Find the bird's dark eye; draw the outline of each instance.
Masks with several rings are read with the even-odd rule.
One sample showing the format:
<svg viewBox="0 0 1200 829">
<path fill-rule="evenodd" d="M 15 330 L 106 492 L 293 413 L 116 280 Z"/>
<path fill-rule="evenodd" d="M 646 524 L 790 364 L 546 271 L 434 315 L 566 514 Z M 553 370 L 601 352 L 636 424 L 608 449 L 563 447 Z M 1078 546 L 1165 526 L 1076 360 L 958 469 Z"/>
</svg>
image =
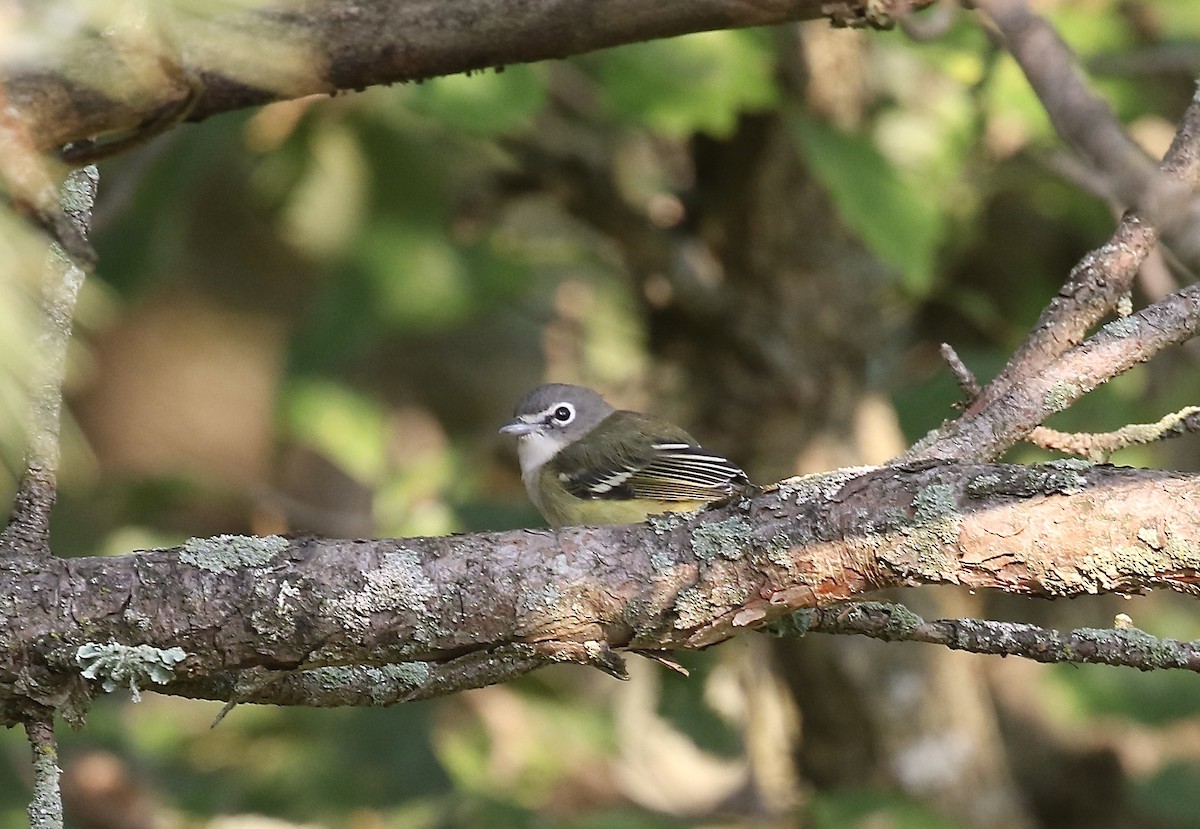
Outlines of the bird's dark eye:
<svg viewBox="0 0 1200 829">
<path fill-rule="evenodd" d="M 552 417 L 561 424 L 569 423 L 574 417 L 575 413 L 573 408 L 567 405 L 559 405 L 554 411 Z"/>
</svg>

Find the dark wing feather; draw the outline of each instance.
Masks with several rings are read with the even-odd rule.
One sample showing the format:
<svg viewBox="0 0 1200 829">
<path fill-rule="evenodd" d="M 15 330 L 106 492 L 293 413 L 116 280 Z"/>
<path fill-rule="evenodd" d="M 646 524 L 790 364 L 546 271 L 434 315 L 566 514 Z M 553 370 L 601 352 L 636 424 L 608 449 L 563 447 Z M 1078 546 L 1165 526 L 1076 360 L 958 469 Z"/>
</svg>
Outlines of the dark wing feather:
<svg viewBox="0 0 1200 829">
<path fill-rule="evenodd" d="M 654 499 L 668 501 L 713 501 L 729 496 L 748 481 L 741 469 L 723 457 L 701 447 L 684 431 L 664 422 L 629 412 L 616 412 L 598 426 L 581 449 L 577 444 L 564 450 L 558 464 L 560 469 L 559 480 L 573 496 L 586 499 Z M 618 429 L 621 439 L 614 441 L 608 436 Z"/>
</svg>

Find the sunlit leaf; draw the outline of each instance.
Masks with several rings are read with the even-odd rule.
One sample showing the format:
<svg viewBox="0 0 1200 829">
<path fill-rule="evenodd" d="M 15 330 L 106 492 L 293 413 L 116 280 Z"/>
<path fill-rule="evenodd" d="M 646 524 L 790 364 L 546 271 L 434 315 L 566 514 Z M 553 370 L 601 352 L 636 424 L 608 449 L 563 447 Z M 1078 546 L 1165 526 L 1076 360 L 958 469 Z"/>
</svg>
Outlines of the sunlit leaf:
<svg viewBox="0 0 1200 829">
<path fill-rule="evenodd" d="M 774 79 L 774 56 L 768 43 L 756 33 L 740 31 L 714 31 L 620 47 L 606 52 L 595 61 L 607 103 L 619 117 L 644 124 L 669 135 L 681 137 L 697 131 L 725 137 L 731 133 L 741 112 L 762 110 L 775 102 L 778 94 Z"/>
<path fill-rule="evenodd" d="M 366 398 L 331 382 L 310 379 L 294 381 L 284 394 L 282 414 L 292 437 L 321 452 L 353 476 L 366 483 L 377 481 L 382 473 L 385 457 L 384 415 L 380 407 Z"/>
<path fill-rule="evenodd" d="M 518 64 L 495 71 L 480 71 L 431 79 L 412 88 L 407 99 L 412 109 L 440 120 L 446 127 L 480 135 L 499 135 L 527 126 L 545 102 L 545 67 Z"/>
<path fill-rule="evenodd" d="M 843 221 L 858 233 L 877 256 L 901 272 L 905 286 L 915 294 L 926 293 L 932 283 L 942 228 L 941 218 L 929 194 L 906 181 L 866 138 L 841 132 L 810 118 L 795 116 L 792 121 L 794 135 L 812 170 L 826 185 Z"/>
</svg>

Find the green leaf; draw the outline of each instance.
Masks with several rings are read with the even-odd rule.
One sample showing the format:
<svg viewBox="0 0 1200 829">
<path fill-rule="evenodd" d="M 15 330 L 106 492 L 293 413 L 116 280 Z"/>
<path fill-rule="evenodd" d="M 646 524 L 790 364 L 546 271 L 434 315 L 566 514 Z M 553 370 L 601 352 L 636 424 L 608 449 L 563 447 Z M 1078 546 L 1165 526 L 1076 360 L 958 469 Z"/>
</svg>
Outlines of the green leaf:
<svg viewBox="0 0 1200 829">
<path fill-rule="evenodd" d="M 445 126 L 478 135 L 490 136 L 513 132 L 528 125 L 545 102 L 545 73 L 541 67 L 518 64 L 491 72 L 485 71 L 436 78 L 412 87 L 408 99 L 411 109 L 441 121 Z"/>
<path fill-rule="evenodd" d="M 596 65 L 609 108 L 619 117 L 640 123 L 672 136 L 683 137 L 699 130 L 721 137 L 731 134 L 741 112 L 761 110 L 775 104 L 778 92 L 774 81 L 774 54 L 762 36 L 746 31 L 716 31 L 625 46 L 608 51 L 590 62 Z"/>
<path fill-rule="evenodd" d="M 792 119 L 793 131 L 800 149 L 814 173 L 827 187 L 843 221 L 856 232 L 878 257 L 901 272 L 904 286 L 915 294 L 924 295 L 931 287 L 937 253 L 943 229 L 940 215 L 930 193 L 923 192 L 908 182 L 866 138 L 842 132 L 808 118 L 796 116 Z"/>
<path fill-rule="evenodd" d="M 855 829 L 859 827 L 886 826 L 896 829 L 960 829 L 959 825 L 934 814 L 922 804 L 913 802 L 901 795 L 865 789 L 845 789 L 835 792 L 821 793 L 812 799 L 809 811 L 810 825 L 817 829 Z"/>
<path fill-rule="evenodd" d="M 322 453 L 360 481 L 370 484 L 378 481 L 383 472 L 386 436 L 383 410 L 378 404 L 331 382 L 314 379 L 302 380 L 296 379 L 286 391 L 283 400 L 283 415 L 289 431 L 296 439 Z"/>
</svg>

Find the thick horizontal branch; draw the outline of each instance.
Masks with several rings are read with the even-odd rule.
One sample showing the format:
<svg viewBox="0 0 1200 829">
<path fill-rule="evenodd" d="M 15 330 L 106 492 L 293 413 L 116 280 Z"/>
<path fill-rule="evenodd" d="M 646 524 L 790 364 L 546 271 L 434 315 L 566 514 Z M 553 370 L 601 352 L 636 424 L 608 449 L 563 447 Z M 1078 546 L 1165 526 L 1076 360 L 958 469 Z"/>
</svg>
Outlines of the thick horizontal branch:
<svg viewBox="0 0 1200 829">
<path fill-rule="evenodd" d="M 703 648 L 805 608 L 826 606 L 891 586 L 949 584 L 1051 597 L 1160 588 L 1194 591 L 1200 580 L 1200 476 L 1069 463 L 1042 466 L 932 465 L 851 470 L 790 480 L 745 500 L 699 514 L 661 517 L 646 524 L 370 541 L 233 537 L 194 540 L 180 548 L 148 551 L 120 557 L 35 561 L 0 558 L 0 712 L 10 722 L 37 705 L 80 710 L 97 686 L 161 689 L 196 696 L 312 704 L 303 686 L 321 682 L 328 693 L 362 694 L 353 672 L 327 669 L 392 665 L 388 701 L 435 695 L 493 682 L 546 663 L 568 660 L 622 673 L 621 652 Z"/>
<path fill-rule="evenodd" d="M 926 0 L 498 0 L 278 0 L 256 4 L 200 3 L 157 4 L 150 20 L 127 4 L 111 4 L 112 20 L 97 20 L 96 3 L 77 3 L 77 32 L 69 33 L 70 14 L 59 6 L 49 32 L 40 13 L 27 12 L 23 30 L 12 36 L 33 45 L 10 56 L 0 68 L 6 105 L 21 113 L 38 147 L 47 150 L 74 144 L 79 155 L 168 128 L 181 120 L 200 120 L 221 112 L 281 100 L 569 56 L 622 44 L 701 31 L 758 26 L 825 17 L 840 25 L 885 24 L 888 16 L 928 4 Z"/>
</svg>

